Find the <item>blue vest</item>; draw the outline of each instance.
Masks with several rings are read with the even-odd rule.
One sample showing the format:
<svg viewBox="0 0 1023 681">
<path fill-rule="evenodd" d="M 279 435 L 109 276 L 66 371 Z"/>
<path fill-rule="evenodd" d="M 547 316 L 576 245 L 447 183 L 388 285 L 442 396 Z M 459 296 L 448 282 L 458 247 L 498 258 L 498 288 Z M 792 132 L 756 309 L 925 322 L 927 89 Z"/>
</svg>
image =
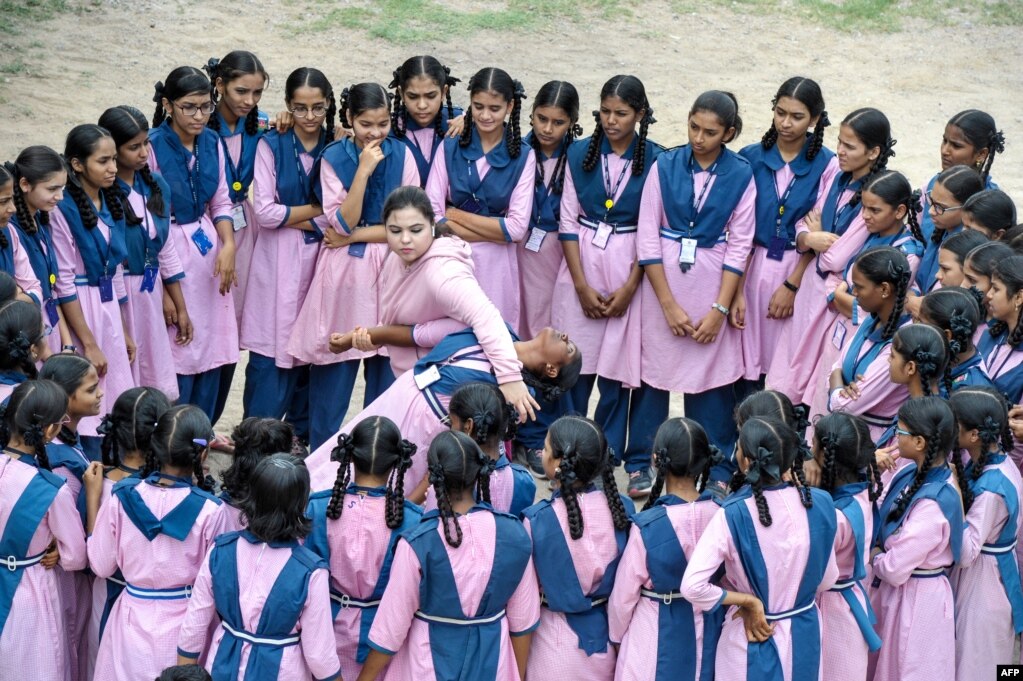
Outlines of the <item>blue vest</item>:
<svg viewBox="0 0 1023 681">
<path fill-rule="evenodd" d="M 867 238 L 854 257 L 849 260 L 843 272 L 843 277 L 846 281 L 851 282 L 851 269 L 856 259 L 859 255 L 872 248 L 886 246 L 898 249 L 908 257 L 913 256 L 923 258 L 925 246 L 913 237 L 908 225 L 903 225 L 901 229 L 893 235 L 883 236 L 876 234 L 869 234 Z"/>
<path fill-rule="evenodd" d="M 281 134 L 275 129 L 267 133 L 263 138 L 269 146 L 274 156 L 276 177 L 276 192 L 280 203 L 289 206 L 309 205 L 314 194 L 310 174 L 306 172 L 299 155 L 307 152 L 293 130 Z M 319 157 L 326 145 L 326 132 L 321 130 L 319 139 L 314 149 L 308 152 L 314 159 Z"/>
<path fill-rule="evenodd" d="M 237 545 L 239 538 L 254 544 L 263 544 L 247 530 L 223 534 L 217 537 L 209 558 L 214 599 L 224 634 L 212 663 L 212 675 L 219 681 L 236 681 L 240 676 L 244 644 L 248 642 L 251 646 L 243 677 L 252 681 L 277 681 L 284 649 L 299 642 L 299 634 L 292 633 L 307 603 L 310 577 L 315 569 L 327 569 L 326 563 L 296 541 L 267 543 L 271 548 L 290 548 L 291 554 L 267 595 L 256 630 L 251 632 L 246 631 L 241 611 L 237 556 Z M 270 641 L 278 638 L 280 642 L 256 642 L 244 639 L 233 632 Z"/>
<path fill-rule="evenodd" d="M 257 112 L 260 122 L 260 126 L 256 133 L 251 135 L 247 132 L 245 119 L 239 119 L 236 123 L 235 129 L 232 133 L 218 110 L 212 114 L 220 119 L 219 136 L 222 144 L 225 163 L 225 175 L 231 201 L 236 204 L 241 203 L 247 196 L 254 174 L 254 163 L 259 139 L 263 136 L 269 117 L 262 111 Z M 226 138 L 238 135 L 242 137 L 239 162 L 236 166 L 226 144 Z M 233 186 L 236 182 L 240 182 L 242 186 L 237 191 Z"/>
<path fill-rule="evenodd" d="M 377 166 L 367 183 L 363 201 L 360 222 L 356 225 L 347 225 L 341 216 L 339 208 L 337 214 L 338 221 L 351 231 L 354 227 L 381 224 L 383 204 L 390 192 L 401 185 L 405 156 L 402 146 L 388 137 L 379 145 L 385 157 Z M 352 186 L 359 161 L 360 150 L 352 139 L 346 138 L 326 145 L 320 157 L 320 162 L 328 162 L 345 188 Z M 318 181 L 312 186 L 318 197 L 322 202 L 322 190 Z"/>
<path fill-rule="evenodd" d="M 475 198 L 479 205 L 478 215 L 490 217 L 502 217 L 506 215 L 511 196 L 528 160 L 530 151 L 523 142 L 518 158 L 512 159 L 509 154 L 506 142 L 503 137 L 500 143 L 484 155 L 478 131 L 474 128 L 469 146 L 461 147 L 458 139 L 444 139 L 444 149 L 451 205 L 458 207 Z M 474 162 L 485 156 L 490 168 L 481 181 Z"/>
<path fill-rule="evenodd" d="M 756 184 L 756 223 L 755 244 L 765 248 L 769 247 L 771 240 L 777 236 L 785 240 L 787 251 L 795 248 L 796 222 L 804 217 L 813 207 L 816 201 L 822 176 L 834 155 L 829 149 L 822 148 L 811 162 L 805 155 L 811 136 L 807 134 L 807 140 L 799 154 L 788 164 L 794 175 L 791 187 L 781 215 L 779 213 L 781 202 L 776 183 L 776 173 L 786 166 L 776 144 L 767 150 L 758 142 L 744 148 L 738 153 L 749 161 Z M 781 218 L 780 230 L 776 222 Z"/>
<path fill-rule="evenodd" d="M 0 232 L 7 244 L 0 249 L 0 271 L 6 272 L 13 277 L 15 276 L 15 270 L 13 249 L 13 245 L 10 233 L 10 228 L 6 225 L 0 225 Z"/>
<path fill-rule="evenodd" d="M 437 136 L 435 131 L 429 158 L 427 158 L 415 139 L 409 132 L 424 129 L 410 116 L 406 116 L 404 121 L 406 133 L 405 137 L 399 138 L 394 134 L 393 128 L 390 137 L 395 140 L 402 142 L 410 151 L 416 163 L 420 180 L 420 187 L 424 189 L 435 157 L 438 150 L 442 145 L 445 138 Z M 442 133 L 447 134 L 450 118 L 447 114 L 447 106 L 442 106 L 440 112 Z M 465 113 L 462 109 L 453 107 L 453 117 L 457 118 Z"/>
<path fill-rule="evenodd" d="M 863 375 L 878 357 L 885 348 L 891 344 L 892 339 L 884 340 L 882 338 L 885 325 L 880 324 L 877 316 L 872 314 L 867 322 L 859 326 L 842 359 L 842 377 L 845 385 L 852 383 L 858 375 Z M 869 344 L 866 352 L 862 352 L 864 344 Z"/>
<path fill-rule="evenodd" d="M 659 497 L 651 509 L 638 513 L 633 519 L 640 532 L 641 539 L 646 550 L 646 565 L 654 592 L 667 595 L 656 599 L 658 606 L 657 663 L 654 681 L 712 681 L 714 677 L 716 647 L 724 620 L 724 609 L 719 608 L 703 614 L 702 664 L 700 676 L 696 678 L 696 636 L 692 604 L 677 594 L 689 561 L 667 514 L 667 507 L 686 503 L 674 495 Z M 718 503 L 709 493 L 704 493 L 695 503 Z"/>
<path fill-rule="evenodd" d="M 823 231 L 843 235 L 860 211 L 861 203 L 853 208 L 845 204 L 839 207 L 839 201 L 844 191 L 850 190 L 855 192 L 862 187 L 862 179 L 853 180 L 850 173 L 842 172 L 833 182 L 827 195 L 822 211 L 821 219 Z"/>
<path fill-rule="evenodd" d="M 50 279 L 51 275 L 55 279 L 58 273 L 58 265 L 57 256 L 53 246 L 51 232 L 49 226 L 38 224 L 38 212 L 37 214 L 37 231 L 33 234 L 28 234 L 21 226 L 16 215 L 11 218 L 10 224 L 14 225 L 17 230 L 20 243 L 23 250 L 27 256 L 34 273 L 40 284 L 42 290 L 43 302 L 50 300 L 53 295 Z"/>
<path fill-rule="evenodd" d="M 950 372 L 953 391 L 966 386 L 994 386 L 983 365 L 982 354 L 976 350 L 970 358 L 953 367 Z M 945 388 L 944 383 L 939 382 L 939 393 L 942 398 L 948 399 L 949 395 Z"/>
<path fill-rule="evenodd" d="M 935 244 L 929 238 L 925 244 L 916 275 L 915 281 L 922 292 L 926 293 L 933 289 L 936 283 L 936 274 L 939 266 L 938 257 L 941 246 L 948 237 L 961 232 L 964 228 L 961 225 L 945 232 L 941 243 Z"/>
<path fill-rule="evenodd" d="M 868 645 L 870 652 L 880 649 L 882 642 L 874 629 L 876 618 L 866 591 L 861 581 L 867 576 L 863 556 L 867 543 L 866 526 L 862 510 L 855 497 L 868 488 L 868 483 L 860 482 L 841 486 L 832 491 L 832 496 L 836 510 L 842 513 L 852 529 L 854 540 L 854 568 L 849 580 L 852 584 L 839 589 Z M 853 592 L 854 588 L 859 590 L 863 596 L 866 604 L 865 609 Z"/>
<path fill-rule="evenodd" d="M 58 442 L 54 441 L 46 444 L 46 451 L 51 469 L 63 467 L 69 470 L 77 480 L 82 481 L 82 477 L 90 462 L 80 444 L 80 438 L 76 438 L 75 442 L 71 443 Z"/>
<path fill-rule="evenodd" d="M 154 214 L 144 208 L 144 214 L 139 216 L 143 222 L 137 225 L 126 225 L 125 238 L 127 254 L 123 273 L 138 276 L 144 275 L 146 266 L 158 267 L 158 257 L 167 241 L 170 223 L 169 212 L 165 210 L 163 215 Z M 120 179 L 116 180 L 116 184 L 126 202 L 133 190 L 143 197 L 144 201 L 148 201 L 152 191 L 137 172 L 131 188 Z M 171 196 L 170 188 L 160 174 L 154 173 L 152 175 L 159 187 L 164 200 L 166 208 Z M 149 221 L 151 217 L 155 228 L 156 238 L 149 237 Z"/>
<path fill-rule="evenodd" d="M 112 493 L 116 496 L 132 524 L 150 541 L 163 534 L 182 542 L 190 533 L 205 503 L 210 500 L 218 506 L 222 503 L 216 496 L 191 485 L 189 481 L 158 473 L 154 473 L 143 480 L 136 477 L 125 478 L 114 485 Z M 190 494 L 161 519 L 157 519 L 147 506 L 136 488 L 142 483 L 155 485 L 161 478 L 173 481 L 172 487 L 190 487 Z"/>
<path fill-rule="evenodd" d="M 20 371 L 11 369 L 13 370 L 0 371 L 0 385 L 4 385 L 15 386 L 19 385 L 28 379 L 26 375 Z M 4 399 L 1 404 L 6 404 L 9 400 L 9 395 L 8 398 Z"/>
<path fill-rule="evenodd" d="M 581 139 L 573 143 L 568 150 L 568 163 L 580 207 L 580 214 L 592 220 L 600 220 L 617 225 L 634 225 L 638 223 L 641 195 L 649 171 L 654 162 L 664 149 L 648 139 L 645 144 L 644 165 L 643 174 L 638 177 L 632 175 L 631 169 L 627 171 L 624 189 L 609 211 L 604 208 L 607 198 L 602 167 L 602 162 L 599 158 L 594 170 L 586 172 L 582 166 L 590 143 L 590 139 Z M 633 158 L 639 139 L 637 134 L 622 158 L 628 160 Z M 601 156 L 613 153 L 609 142 L 604 136 L 601 140 Z"/>
<path fill-rule="evenodd" d="M 305 543 L 305 547 L 324 560 L 329 566 L 331 553 L 328 537 L 328 524 L 332 521 L 325 515 L 333 490 L 325 490 L 312 494 L 306 514 L 312 521 L 312 529 Z M 378 602 L 382 597 L 389 579 L 394 547 L 399 537 L 417 526 L 423 512 L 422 508 L 405 499 L 403 525 L 391 531 L 387 548 L 377 581 L 371 594 L 366 600 L 370 602 Z M 369 606 L 356 606 L 361 608 L 360 630 L 356 661 L 360 664 L 364 663 L 369 652 L 368 635 L 379 606 L 374 604 Z M 378 497 L 385 495 L 385 488 L 365 488 L 351 484 L 345 494 L 365 494 L 369 496 Z M 332 599 L 332 614 L 335 619 L 339 614 L 342 604 Z M 341 598 L 343 595 L 332 591 L 332 595 Z"/>
<path fill-rule="evenodd" d="M 178 224 L 190 224 L 199 220 L 218 189 L 220 178 L 219 136 L 207 127 L 196 137 L 197 162 L 195 166 L 188 168 L 193 154 L 184 147 L 176 133 L 171 129 L 169 121 L 165 121 L 162 125 L 149 131 L 149 141 L 158 160 L 163 177 L 170 188 L 169 201 L 174 219 Z"/>
<path fill-rule="evenodd" d="M 800 680 L 818 679 L 820 663 L 820 623 L 814 599 L 832 554 L 837 525 L 835 510 L 831 497 L 824 491 L 812 487 L 813 507 L 807 510 L 809 534 L 809 555 L 803 571 L 793 610 L 798 610 L 809 605 L 807 609 L 790 616 L 792 647 L 792 678 Z M 753 523 L 760 522 L 751 516 L 745 502 L 753 493 L 747 485 L 727 499 L 723 504 L 726 520 L 748 581 L 755 595 L 768 607 L 770 594 L 767 569 Z M 747 642 L 747 678 L 765 681 L 781 681 L 783 677 L 782 664 L 777 646 L 772 638 L 762 643 Z M 792 566 L 793 570 L 798 570 L 800 566 Z"/>
<path fill-rule="evenodd" d="M 513 490 L 509 514 L 521 518 L 523 511 L 534 503 L 536 491 L 536 483 L 530 472 L 520 465 L 509 461 L 503 451 L 495 465 L 495 470 L 500 470 L 511 467 L 513 478 Z"/>
<path fill-rule="evenodd" d="M 573 565 L 567 541 L 551 502 L 560 496 L 560 492 L 555 490 L 551 500 L 543 500 L 525 510 L 522 516 L 529 520 L 533 541 L 533 560 L 542 592 L 551 611 L 563 613 L 569 626 L 577 635 L 578 647 L 589 655 L 606 652 L 609 641 L 607 607 L 607 600 L 612 590 L 619 561 L 627 541 L 628 529 L 615 531 L 617 550 L 615 557 L 607 564 L 602 578 L 594 591 L 584 594 Z M 623 497 L 623 502 L 630 513 L 634 507 L 629 499 Z"/>
<path fill-rule="evenodd" d="M 951 474 L 949 467 L 933 468 L 927 471 L 924 481 L 900 518 L 895 521 L 888 521 L 888 515 L 895 505 L 897 500 L 912 484 L 917 468 L 915 464 L 905 466 L 892 480 L 887 495 L 879 510 L 878 545 L 883 551 L 886 540 L 896 532 L 911 512 L 914 504 L 921 499 L 935 500 L 950 526 L 950 543 L 954 562 L 959 562 L 964 522 L 961 501 L 955 490 L 946 483 Z"/>
<path fill-rule="evenodd" d="M 1004 366 L 1015 352 L 1023 352 L 1023 347 L 1011 349 L 1002 359 L 995 359 L 995 353 L 1000 351 L 1007 343 L 1008 331 L 994 338 L 990 333 L 983 333 L 977 345 L 978 350 L 983 357 L 988 371 L 988 375 L 994 384 L 1006 397 L 1011 404 L 1018 404 L 1023 396 L 1023 362 L 1005 371 Z"/>
<path fill-rule="evenodd" d="M 552 193 L 553 177 L 545 178 L 546 182 L 539 181 L 543 161 L 558 157 L 567 152 L 567 145 L 562 143 L 551 157 L 545 157 L 543 152 L 536 150 L 537 183 L 534 189 L 534 198 L 531 215 L 530 225 L 549 233 L 558 231 L 560 222 L 560 212 L 561 193 Z M 523 148 L 530 148 L 533 133 L 529 132 L 523 140 Z"/>
<path fill-rule="evenodd" d="M 496 539 L 492 566 L 489 579 L 477 610 L 467 616 L 462 609 L 457 586 L 444 542 L 437 529 L 440 519 L 438 510 L 430 511 L 423 516 L 419 526 L 404 536 L 419 560 L 422 573 L 419 590 L 420 609 L 416 616 L 428 622 L 431 653 L 436 678 L 448 681 L 491 681 L 496 678 L 498 663 L 503 640 L 501 619 L 508 602 L 512 597 L 526 570 L 530 555 L 530 539 L 521 523 L 514 517 L 496 512 L 487 504 L 476 504 L 468 513 L 487 512 L 494 514 Z M 439 622 L 431 618 L 447 618 L 461 621 L 457 623 Z"/>
<path fill-rule="evenodd" d="M 92 229 L 86 229 L 83 223 L 77 206 L 69 193 L 65 193 L 64 197 L 57 206 L 69 225 L 77 250 L 85 266 L 85 275 L 90 286 L 98 286 L 101 277 L 114 275 L 117 267 L 125 258 L 127 253 L 125 243 L 125 224 L 123 219 L 115 221 L 106 206 L 105 198 L 96 218 L 109 226 L 109 241 L 104 238 L 98 225 Z"/>
</svg>

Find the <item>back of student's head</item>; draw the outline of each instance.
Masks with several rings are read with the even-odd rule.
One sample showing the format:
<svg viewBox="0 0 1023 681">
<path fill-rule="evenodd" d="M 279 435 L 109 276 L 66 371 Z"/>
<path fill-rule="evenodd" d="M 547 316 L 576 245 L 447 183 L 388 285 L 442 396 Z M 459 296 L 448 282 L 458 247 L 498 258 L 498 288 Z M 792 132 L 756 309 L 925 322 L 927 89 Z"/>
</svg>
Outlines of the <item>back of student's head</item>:
<svg viewBox="0 0 1023 681">
<path fill-rule="evenodd" d="M 795 406 L 787 395 L 775 390 L 761 390 L 747 396 L 736 409 L 735 417 L 736 423 L 739 428 L 749 419 L 755 417 L 779 420 L 795 430 L 800 439 L 801 453 L 795 457 L 793 468 L 798 480 L 803 481 L 804 472 L 803 467 L 804 456 L 809 458 L 809 449 L 805 441 L 805 434 L 810 425 L 804 405 Z"/>
<path fill-rule="evenodd" d="M 892 351 L 898 354 L 906 363 L 913 362 L 924 394 L 933 394 L 932 384 L 944 378 L 945 390 L 951 390 L 951 380 L 948 343 L 944 333 L 935 326 L 923 323 L 905 325 L 897 331 L 892 342 Z"/>
<path fill-rule="evenodd" d="M 328 517 L 335 520 L 341 517 L 344 505 L 343 499 L 351 479 L 351 468 L 364 475 L 387 476 L 387 484 L 385 494 L 385 513 L 387 526 L 392 529 L 401 526 L 404 518 L 404 477 L 418 448 L 415 444 L 403 438 L 397 425 L 387 417 L 373 416 L 356 423 L 350 434 L 344 432 L 338 436 L 336 447 L 332 450 L 331 460 L 339 463 L 338 472 L 326 513 Z"/>
<path fill-rule="evenodd" d="M 234 458 L 231 465 L 223 474 L 222 480 L 223 486 L 230 496 L 233 503 L 238 503 L 247 493 L 249 479 L 258 462 L 263 458 L 278 452 L 291 451 L 294 431 L 291 425 L 283 421 L 271 418 L 249 417 L 238 424 L 232 432 L 232 439 L 234 443 Z"/>
<path fill-rule="evenodd" d="M 150 448 L 147 454 L 145 475 L 159 471 L 165 467 L 172 467 L 178 469 L 190 469 L 200 488 L 209 490 L 210 486 L 203 471 L 203 462 L 204 454 L 214 436 L 213 429 L 208 417 L 201 409 L 193 405 L 178 405 L 168 410 L 159 418 L 151 437 Z"/>
<path fill-rule="evenodd" d="M 164 670 L 155 681 L 212 681 L 210 674 L 201 666 L 197 664 L 189 664 L 170 667 Z"/>
<path fill-rule="evenodd" d="M 17 371 L 33 379 L 37 374 L 32 348 L 43 338 L 41 312 L 37 305 L 21 300 L 12 300 L 5 303 L 0 303 L 0 371 Z"/>
<path fill-rule="evenodd" d="M 116 466 L 121 464 L 122 453 L 136 452 L 147 452 L 150 448 L 152 434 L 160 417 L 173 406 L 166 395 L 156 388 L 144 387 L 136 387 L 123 392 L 116 400 L 110 412 L 104 416 L 98 431 L 103 437 L 101 448 L 103 465 Z"/>
<path fill-rule="evenodd" d="M 1011 452 L 1014 442 L 1013 436 L 1008 424 L 1008 414 L 1009 406 L 1003 394 L 996 388 L 989 386 L 964 386 L 950 395 L 949 403 L 961 430 L 967 432 L 976 430 L 980 445 L 980 454 L 973 462 L 969 483 L 978 480 L 992 455 L 992 448 L 1000 449 L 1002 453 Z M 974 499 L 970 484 L 964 485 L 960 478 L 964 507 L 968 511 Z M 960 458 L 953 453 L 953 459 Z"/>
<path fill-rule="evenodd" d="M 999 238 L 1016 224 L 1017 215 L 1014 202 L 1008 194 L 998 189 L 987 189 L 974 194 L 964 201 L 962 205 L 964 220 L 969 219 L 973 226 L 985 231 L 990 238 Z"/>
<path fill-rule="evenodd" d="M 954 254 L 960 266 L 965 263 L 967 255 L 975 248 L 989 241 L 989 237 L 977 230 L 966 229 L 961 231 L 946 238 L 942 241 L 941 248 Z"/>
<path fill-rule="evenodd" d="M 17 385 L 5 405 L 0 403 L 0 447 L 7 447 L 14 437 L 19 438 L 35 455 L 40 466 L 46 469 L 50 468 L 45 446 L 45 430 L 52 425 L 60 424 L 65 415 L 68 401 L 66 393 L 56 384 L 47 380 L 29 380 Z"/>
<path fill-rule="evenodd" d="M 460 546 L 462 539 L 462 531 L 452 505 L 451 497 L 454 493 L 460 496 L 466 492 L 475 493 L 486 503 L 490 502 L 489 478 L 494 469 L 494 463 L 469 436 L 459 431 L 447 430 L 438 434 L 431 443 L 427 454 L 430 486 L 434 489 L 447 543 L 454 548 Z"/>
<path fill-rule="evenodd" d="M 18 288 L 17 284 L 12 276 L 6 272 L 0 271 L 0 306 L 15 299 L 18 293 Z"/>
<path fill-rule="evenodd" d="M 241 504 L 244 521 L 249 531 L 259 540 L 265 542 L 280 542 L 301 539 L 307 536 L 311 527 L 311 522 L 306 515 L 310 491 L 310 474 L 304 462 L 290 453 L 276 453 L 259 460 L 251 474 L 248 491 Z"/>
<path fill-rule="evenodd" d="M 943 466 L 957 439 L 958 431 L 955 416 L 947 401 L 936 396 L 926 396 L 917 398 L 912 398 L 903 404 L 898 413 L 898 421 L 905 426 L 911 437 L 923 437 L 926 443 L 926 447 L 924 459 L 917 469 L 913 482 L 910 487 L 899 499 L 886 520 L 893 521 L 902 517 L 914 496 L 922 485 L 928 472 L 933 468 Z M 966 478 L 962 474 L 960 457 L 952 457 L 959 470 L 961 481 Z"/>
<path fill-rule="evenodd" d="M 980 322 L 980 308 L 976 299 L 969 290 L 961 287 L 947 287 L 931 291 L 924 296 L 921 305 L 921 315 L 928 323 L 933 324 L 949 336 L 949 367 L 956 365 L 959 354 L 973 348 L 973 336 Z"/>
<path fill-rule="evenodd" d="M 742 475 L 744 482 L 750 484 L 756 503 L 761 524 L 766 527 L 773 524 L 767 500 L 763 493 L 763 488 L 781 483 L 785 472 L 793 468 L 793 463 L 800 454 L 800 439 L 795 430 L 780 420 L 755 417 L 745 421 L 739 433 L 738 446 L 747 464 L 747 471 Z M 801 485 L 799 491 L 802 503 L 807 508 L 812 507 L 812 497 L 808 487 Z"/>
<path fill-rule="evenodd" d="M 711 444 L 705 430 L 698 422 L 682 417 L 667 419 L 657 430 L 653 444 L 654 463 L 657 474 L 649 498 L 643 510 L 651 508 L 661 494 L 667 476 L 691 478 L 698 485 L 698 491 L 702 493 L 705 489 L 712 467 L 722 462 L 723 457 L 719 449 Z"/>
<path fill-rule="evenodd" d="M 496 448 L 502 440 L 511 439 L 508 432 L 509 422 L 517 422 L 517 414 L 497 387 L 492 384 L 480 382 L 471 382 L 459 386 L 450 399 L 448 410 L 450 415 L 457 418 L 463 426 L 463 431 L 470 435 L 484 450 Z"/>
<path fill-rule="evenodd" d="M 814 426 L 814 445 L 822 455 L 823 463 L 821 467 L 821 488 L 832 492 L 842 483 L 865 481 L 869 483 L 869 497 L 872 502 L 879 497 L 883 488 L 875 456 L 875 446 L 867 423 L 861 417 L 845 412 L 839 411 L 822 416 Z"/>
</svg>

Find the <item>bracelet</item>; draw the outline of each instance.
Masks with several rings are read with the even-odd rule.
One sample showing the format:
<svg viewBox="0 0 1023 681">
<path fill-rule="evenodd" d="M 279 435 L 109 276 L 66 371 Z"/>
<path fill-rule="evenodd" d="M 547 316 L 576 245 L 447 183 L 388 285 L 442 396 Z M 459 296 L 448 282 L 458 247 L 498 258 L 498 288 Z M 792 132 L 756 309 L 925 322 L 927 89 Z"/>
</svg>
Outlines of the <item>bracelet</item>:
<svg viewBox="0 0 1023 681">
<path fill-rule="evenodd" d="M 793 284 L 786 279 L 783 281 L 783 285 L 789 290 L 794 293 L 798 293 L 799 287 Z"/>
<path fill-rule="evenodd" d="M 78 349 L 75 345 L 63 345 L 61 349 L 62 352 L 66 352 L 77 353 Z"/>
<path fill-rule="evenodd" d="M 729 309 L 718 303 L 714 302 L 711 306 L 711 308 L 719 312 L 723 315 L 727 317 L 729 313 Z"/>
</svg>

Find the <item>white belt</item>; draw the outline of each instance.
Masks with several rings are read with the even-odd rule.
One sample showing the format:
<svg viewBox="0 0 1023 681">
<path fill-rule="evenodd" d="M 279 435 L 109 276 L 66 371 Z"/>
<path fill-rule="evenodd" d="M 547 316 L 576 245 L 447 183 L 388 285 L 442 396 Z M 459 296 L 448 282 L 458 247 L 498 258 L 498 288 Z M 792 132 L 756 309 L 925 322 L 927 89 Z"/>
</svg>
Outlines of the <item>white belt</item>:
<svg viewBox="0 0 1023 681">
<path fill-rule="evenodd" d="M 346 594 L 337 594 L 332 592 L 330 595 L 330 599 L 340 604 L 342 608 L 354 607 L 359 608 L 368 608 L 378 606 L 381 602 L 381 600 L 366 601 L 352 598 Z"/>
<path fill-rule="evenodd" d="M 464 626 L 470 626 L 488 624 L 498 621 L 505 617 L 506 612 L 503 608 L 501 611 L 489 617 L 470 619 L 451 618 L 439 616 L 429 615 L 421 611 L 416 611 L 415 617 L 419 619 L 431 622 Z"/>
<path fill-rule="evenodd" d="M 608 597 L 594 599 L 590 600 L 591 608 L 600 606 L 608 602 Z M 545 595 L 541 593 L 541 604 L 549 607 L 548 601 Z"/>
<path fill-rule="evenodd" d="M 131 595 L 142 599 L 163 600 L 169 600 L 186 598 L 190 598 L 192 593 L 192 585 L 187 585 L 178 589 L 157 590 L 140 588 L 126 582 L 125 587 L 126 592 Z"/>
<path fill-rule="evenodd" d="M 811 600 L 807 605 L 778 613 L 770 614 L 765 614 L 765 618 L 769 621 L 773 621 L 785 619 L 793 617 L 809 610 L 815 606 L 815 601 Z"/>
<path fill-rule="evenodd" d="M 45 555 L 45 551 L 35 556 L 22 560 L 17 559 L 14 555 L 10 555 L 0 560 L 5 565 L 9 571 L 14 572 L 21 568 L 28 567 L 39 563 Z"/>
<path fill-rule="evenodd" d="M 983 545 L 981 548 L 981 553 L 985 554 L 994 555 L 1012 552 L 1016 546 L 1016 541 L 1014 541 L 1009 545 L 1005 546 L 989 545 Z"/>
<path fill-rule="evenodd" d="M 670 605 L 675 598 L 682 599 L 683 595 L 679 592 L 662 593 L 643 588 L 645 589 L 641 589 L 641 595 L 648 598 L 661 601 L 666 605 Z"/>
<path fill-rule="evenodd" d="M 240 631 L 233 628 L 226 622 L 222 622 L 223 628 L 229 633 L 239 639 L 254 644 L 261 645 L 286 646 L 295 644 L 300 641 L 300 635 L 296 635 L 285 637 L 258 637 L 244 631 Z"/>
<path fill-rule="evenodd" d="M 838 592 L 847 590 L 851 588 L 857 584 L 856 580 L 848 580 L 846 581 L 840 581 L 835 583 L 833 587 L 829 589 L 829 591 Z"/>
<path fill-rule="evenodd" d="M 911 576 L 920 577 L 931 577 L 943 574 L 945 572 L 945 568 L 941 568 L 927 569 L 914 569 L 911 574 Z"/>
</svg>

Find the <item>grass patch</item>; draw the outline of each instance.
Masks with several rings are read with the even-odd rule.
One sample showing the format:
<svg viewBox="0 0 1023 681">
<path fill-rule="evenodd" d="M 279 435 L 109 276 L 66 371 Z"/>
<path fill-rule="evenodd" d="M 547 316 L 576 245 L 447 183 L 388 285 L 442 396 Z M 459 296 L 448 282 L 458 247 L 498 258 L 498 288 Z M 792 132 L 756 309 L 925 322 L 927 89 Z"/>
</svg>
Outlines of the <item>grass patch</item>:
<svg viewBox="0 0 1023 681">
<path fill-rule="evenodd" d="M 72 10 L 72 4 L 67 0 L 0 0 L 0 37 L 20 35 L 26 27 L 34 23 L 50 19 L 58 14 Z"/>
<path fill-rule="evenodd" d="M 16 59 L 13 61 L 0 64 L 0 74 L 9 75 L 21 75 L 27 73 L 28 69 L 28 65 L 21 59 Z"/>
</svg>

